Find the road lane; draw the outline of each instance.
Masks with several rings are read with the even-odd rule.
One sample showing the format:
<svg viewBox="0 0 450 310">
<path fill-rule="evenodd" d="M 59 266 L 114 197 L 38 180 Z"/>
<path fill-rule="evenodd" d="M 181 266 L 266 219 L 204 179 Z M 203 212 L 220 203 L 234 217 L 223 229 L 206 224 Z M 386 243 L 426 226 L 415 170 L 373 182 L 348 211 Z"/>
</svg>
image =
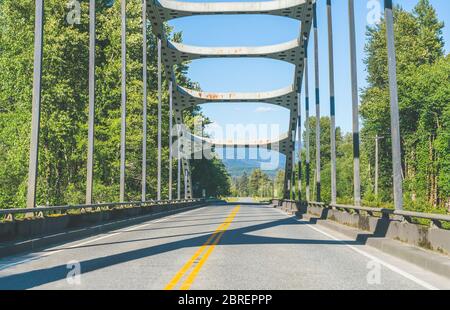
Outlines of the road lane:
<svg viewBox="0 0 450 310">
<path fill-rule="evenodd" d="M 176 288 L 187 281 L 187 288 L 196 289 L 423 289 L 423 285 L 383 266 L 374 266 L 370 258 L 353 250 L 341 242 L 325 235 L 307 225 L 272 208 L 258 205 L 242 204 L 230 222 L 230 216 L 238 205 L 210 206 L 179 214 L 170 217 L 47 249 L 34 253 L 0 260 L 0 289 L 164 289 L 201 247 L 227 222 L 226 230 L 204 261 L 202 256 L 195 259 L 189 272 L 183 275 Z M 80 283 L 69 283 L 66 278 L 69 271 L 67 264 L 80 262 L 81 272 Z M 442 285 L 443 279 L 421 270 L 418 274 L 430 281 Z M 362 245 L 352 244 L 359 249 L 383 255 Z M 186 280 L 196 267 L 197 271 L 190 282 Z M 401 261 L 393 261 L 401 267 L 410 266 Z M 1 269 L 11 263 L 19 264 Z M 381 273 L 369 273 L 375 269 Z"/>
<path fill-rule="evenodd" d="M 183 284 L 181 286 L 180 290 L 188 290 L 192 284 L 199 272 L 202 267 L 208 258 L 211 254 L 215 247 L 220 241 L 224 234 L 231 224 L 236 215 L 240 211 L 240 206 L 236 206 L 227 218 L 216 230 L 208 239 L 197 251 L 189 260 L 178 272 L 175 276 L 168 284 L 165 288 L 167 290 L 171 290 L 175 288 L 187 272 L 192 269 L 191 273 L 189 273 Z"/>
</svg>

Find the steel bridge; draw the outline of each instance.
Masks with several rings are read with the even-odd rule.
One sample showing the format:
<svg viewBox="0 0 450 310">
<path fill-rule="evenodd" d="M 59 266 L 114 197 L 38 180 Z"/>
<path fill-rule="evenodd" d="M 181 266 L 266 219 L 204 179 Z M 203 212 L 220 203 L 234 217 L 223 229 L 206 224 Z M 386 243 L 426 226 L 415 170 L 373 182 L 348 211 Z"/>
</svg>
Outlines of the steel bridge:
<svg viewBox="0 0 450 310">
<path fill-rule="evenodd" d="M 169 85 L 169 97 L 170 127 L 174 124 L 183 125 L 183 110 L 211 102 L 254 102 L 267 103 L 288 109 L 290 113 L 288 132 L 277 141 L 262 143 L 255 141 L 234 144 L 229 142 L 205 140 L 209 145 L 229 147 L 267 147 L 279 143 L 279 151 L 286 156 L 285 176 L 283 196 L 286 200 L 296 193 L 294 185 L 298 184 L 298 193 L 301 193 L 301 175 L 297 176 L 293 174 L 296 161 L 301 165 L 301 158 L 295 158 L 295 140 L 297 132 L 301 132 L 301 93 L 305 92 L 306 130 L 309 130 L 310 105 L 309 100 L 308 65 L 308 44 L 311 32 L 315 38 L 314 54 L 315 88 L 315 116 L 320 120 L 318 35 L 315 0 L 295 0 L 255 2 L 207 3 L 162 0 L 160 1 L 143 1 L 142 18 L 151 23 L 151 29 L 158 42 L 158 145 L 157 200 L 161 200 L 161 147 L 162 141 L 161 130 L 163 65 Z M 189 16 L 220 14 L 262 14 L 280 16 L 297 20 L 301 23 L 300 35 L 297 39 L 277 45 L 254 47 L 213 47 L 191 46 L 170 41 L 164 27 L 164 23 L 173 19 Z M 174 71 L 176 66 L 187 61 L 206 58 L 223 58 L 258 57 L 279 60 L 295 65 L 294 84 L 279 90 L 253 93 L 211 93 L 187 89 L 178 84 Z M 27 208 L 36 207 L 36 191 L 38 170 L 39 126 L 41 103 L 41 83 L 43 40 L 43 15 L 44 1 L 37 0 L 36 5 L 35 50 L 32 127 L 30 152 Z M 386 24 L 388 32 L 389 74 L 391 101 L 391 128 L 395 208 L 399 210 L 403 209 L 399 121 L 397 91 L 395 49 L 393 33 L 392 1 L 385 1 Z M 95 59 L 96 31 L 95 1 L 90 1 L 89 116 L 86 204 L 92 204 L 95 113 Z M 349 1 L 350 48 L 352 93 L 354 161 L 354 204 L 359 207 L 361 203 L 359 155 L 358 85 L 356 63 L 355 26 L 353 1 Z M 333 41 L 331 1 L 327 1 L 328 18 L 329 78 L 331 122 L 331 203 L 336 204 L 336 156 Z M 122 0 L 122 100 L 120 182 L 120 202 L 125 202 L 126 154 L 126 123 L 127 101 L 126 76 L 126 2 Z M 310 149 L 309 132 L 306 132 L 306 197 L 296 197 L 300 200 L 321 202 L 321 168 L 315 170 L 315 189 L 316 197 L 310 197 Z M 143 24 L 143 133 L 143 137 L 147 136 L 147 31 L 146 24 Z M 193 198 L 189 159 L 185 156 L 181 160 L 178 181 L 182 173 L 185 179 L 185 198 Z M 144 137 L 142 151 L 142 202 L 147 201 L 146 185 L 147 141 Z M 316 167 L 320 167 L 320 134 L 316 138 Z M 173 172 L 170 168 L 169 177 L 169 200 L 172 200 L 172 182 Z M 173 155 L 171 151 L 169 161 L 172 169 Z M 177 189 L 177 199 L 181 198 L 180 188 Z M 320 124 L 318 121 L 316 131 L 320 133 Z M 172 145 L 172 136 L 169 140 L 170 150 Z M 304 80 L 306 89 L 301 90 Z M 180 136 L 186 133 L 180 132 Z"/>
<path fill-rule="evenodd" d="M 86 203 L 78 206 L 40 207 L 36 205 L 40 117 L 41 110 L 44 0 L 36 0 L 32 120 L 27 203 L 27 209 L 2 210 L 0 214 L 13 222 L 18 214 L 30 213 L 41 219 L 55 213 L 66 213 L 71 210 L 79 211 L 92 221 L 91 214 L 117 211 L 125 225 L 138 224 L 135 215 L 148 220 L 146 216 L 176 212 L 179 208 L 192 210 L 160 221 L 152 221 L 138 227 L 157 225 L 162 231 L 171 234 L 176 228 L 164 226 L 175 218 L 183 218 L 187 222 L 193 221 L 196 231 L 181 228 L 173 238 L 183 235 L 186 239 L 172 241 L 165 235 L 154 235 L 166 244 L 153 244 L 147 248 L 134 248 L 124 253 L 109 253 L 108 259 L 89 257 L 92 253 L 78 252 L 88 273 L 96 274 L 99 270 L 105 269 L 104 277 L 118 274 L 112 267 L 117 264 L 130 264 L 133 260 L 148 267 L 148 262 L 142 259 L 150 256 L 158 262 L 171 261 L 174 256 L 167 256 L 167 252 L 174 251 L 180 256 L 187 255 L 189 246 L 205 243 L 170 281 L 151 278 L 155 281 L 149 287 L 166 284 L 166 290 L 175 288 L 188 289 L 193 285 L 198 273 L 218 243 L 228 246 L 253 244 L 260 257 L 269 257 L 273 251 L 289 251 L 281 245 L 326 245 L 337 247 L 342 243 L 350 247 L 365 246 L 370 236 L 381 238 L 373 246 L 384 249 L 402 246 L 390 244 L 402 231 L 413 235 L 422 228 L 411 228 L 417 219 L 428 220 L 427 241 L 444 252 L 450 249 L 447 230 L 442 229 L 442 224 L 450 222 L 450 216 L 403 211 L 402 176 L 396 67 L 392 0 L 384 0 L 384 19 L 387 31 L 394 202 L 395 210 L 378 209 L 361 206 L 359 147 L 359 113 L 354 0 L 345 1 L 349 14 L 349 48 L 352 100 L 354 205 L 350 206 L 338 205 L 336 201 L 336 141 L 332 1 L 327 0 L 327 21 L 328 53 L 331 124 L 331 204 L 322 204 L 321 179 L 320 122 L 316 122 L 316 150 L 310 150 L 309 118 L 313 113 L 310 108 L 309 57 L 315 74 L 314 101 L 316 119 L 320 119 L 318 29 L 316 0 L 294 0 L 247 2 L 185 2 L 165 0 L 142 1 L 143 37 L 143 105 L 142 198 L 140 202 L 126 202 L 126 116 L 127 110 L 126 65 L 127 1 L 121 0 L 122 34 L 122 76 L 120 188 L 120 201 L 107 204 L 93 204 L 93 170 L 95 139 L 95 62 L 96 28 L 95 0 L 89 0 L 89 105 Z M 169 138 L 169 197 L 165 201 L 161 195 L 163 79 L 167 79 L 169 88 L 170 129 L 174 124 L 184 125 L 183 110 L 212 102 L 226 103 L 245 102 L 269 103 L 286 109 L 290 112 L 288 131 L 276 140 L 258 141 L 227 141 L 211 139 L 180 130 L 176 135 L 210 147 L 264 148 L 278 151 L 286 156 L 283 200 L 272 200 L 269 208 L 249 201 L 239 204 L 233 209 L 211 207 L 209 202 L 193 197 L 192 180 L 188 156 L 178 158 L 177 185 L 177 198 L 173 197 L 173 171 L 172 134 Z M 301 26 L 299 38 L 280 44 L 256 47 L 212 47 L 192 46 L 171 41 L 164 26 L 167 21 L 188 16 L 225 14 L 242 15 L 259 14 L 279 16 L 300 21 Z M 294 83 L 285 88 L 266 92 L 246 93 L 209 93 L 180 86 L 175 74 L 176 66 L 188 61 L 207 58 L 234 58 L 238 57 L 266 58 L 287 62 L 295 66 Z M 150 34 L 157 38 L 158 76 L 158 143 L 157 196 L 148 200 L 147 187 L 147 39 Z M 18 259 L 23 265 L 0 279 L 0 287 L 5 288 L 10 283 L 12 287 L 27 288 L 55 283 L 62 287 L 62 266 L 44 254 L 42 259 L 50 265 L 57 265 L 51 271 L 52 281 L 43 282 L 44 269 L 32 271 L 33 265 L 23 258 Z M 421 271 L 411 266 L 410 273 L 400 272 L 383 255 L 364 248 L 366 258 L 380 255 L 383 267 L 392 272 L 390 280 L 406 287 L 448 287 L 448 282 L 439 278 L 431 284 L 418 278 Z M 261 263 L 261 270 L 251 264 L 243 266 L 221 252 L 223 261 L 249 277 L 255 287 L 268 288 L 254 276 L 265 268 L 280 271 L 281 278 L 273 274 L 272 284 L 280 288 L 286 287 L 281 279 L 287 271 L 273 266 L 274 262 Z M 325 257 L 336 255 L 342 261 L 342 268 L 348 271 L 362 267 L 363 260 L 337 249 L 321 252 L 315 249 L 301 257 L 306 263 L 287 262 L 292 268 Z M 350 244 L 327 233 L 331 216 L 335 222 L 370 231 L 361 244 L 359 234 L 355 242 Z M 431 253 L 420 256 L 398 250 L 406 257 L 414 257 L 405 265 L 416 264 L 423 267 L 433 261 L 433 272 L 448 276 L 448 256 L 436 258 Z M 296 164 L 302 165 L 301 152 L 295 153 L 295 138 L 301 131 L 303 103 L 306 109 L 306 177 L 294 174 Z M 71 243 L 68 248 L 72 250 L 90 244 L 100 247 L 99 239 L 116 238 L 117 243 L 126 243 L 120 232 L 79 244 Z M 337 281 L 340 276 L 344 277 L 343 287 L 351 287 L 352 280 L 340 274 L 332 264 L 325 263 L 324 267 L 330 278 Z M 210 268 L 210 273 L 224 277 L 221 288 L 232 282 L 235 287 L 249 288 L 242 282 L 237 282 L 221 270 Z M 246 217 L 262 217 L 261 223 L 255 225 L 232 224 L 235 218 L 245 221 Z M 215 223 L 203 222 L 202 216 L 213 218 L 224 216 L 225 222 L 214 231 Z M 315 184 L 311 184 L 310 152 L 316 152 Z M 273 207 L 300 217 L 308 224 L 300 228 L 296 219 L 274 211 Z M 245 261 L 254 259 L 251 252 L 237 251 L 235 255 Z M 310 241 L 293 239 L 277 230 L 282 225 L 288 235 L 300 234 Z M 312 223 L 325 222 L 325 230 L 308 230 Z M 217 287 L 206 278 L 200 278 L 200 287 Z M 314 38 L 313 56 L 307 54 L 311 34 Z M 44 246 L 45 241 L 24 242 L 31 250 L 38 244 Z M 7 262 L 0 265 L 0 272 L 18 264 Z M 197 229 L 203 225 L 215 232 L 207 235 Z M 233 225 L 236 240 L 224 234 Z M 418 246 L 421 241 L 411 237 L 405 242 Z M 4 253 L 15 253 L 15 246 L 3 248 Z M 64 249 L 53 249 L 54 256 L 63 255 Z M 273 249 L 259 248 L 256 244 L 271 244 Z M 248 233 L 257 233 L 265 229 L 270 232 L 251 237 Z M 182 176 L 185 185 L 183 198 L 180 187 Z M 128 232 L 140 235 L 134 225 Z M 151 23 L 152 34 L 147 33 L 147 22 Z M 292 279 L 294 288 L 304 286 Z M 357 281 L 354 287 L 367 287 Z M 113 221 L 111 228 L 122 226 Z M 311 189 L 314 185 L 315 197 L 311 197 Z M 305 187 L 306 197 L 300 196 Z M 285 257 L 295 257 L 295 252 Z M 303 92 L 306 100 L 301 102 Z M 194 269 L 187 275 L 188 268 Z"/>
</svg>

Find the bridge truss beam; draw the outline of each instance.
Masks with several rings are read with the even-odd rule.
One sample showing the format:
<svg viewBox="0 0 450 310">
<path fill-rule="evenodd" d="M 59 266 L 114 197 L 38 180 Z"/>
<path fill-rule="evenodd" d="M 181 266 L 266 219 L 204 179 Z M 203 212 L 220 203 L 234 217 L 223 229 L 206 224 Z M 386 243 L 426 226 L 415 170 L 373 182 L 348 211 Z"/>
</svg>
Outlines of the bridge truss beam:
<svg viewBox="0 0 450 310">
<path fill-rule="evenodd" d="M 290 115 L 288 133 L 276 142 L 280 143 L 279 151 L 286 155 L 284 190 L 283 197 L 290 198 L 292 188 L 291 184 L 294 166 L 295 143 L 298 115 L 298 101 L 300 96 L 304 70 L 305 42 L 309 36 L 312 20 L 312 10 L 313 0 L 296 0 L 257 2 L 216 3 L 199 3 L 159 0 L 148 4 L 148 14 L 152 24 L 152 31 L 156 37 L 161 39 L 162 54 L 167 76 L 173 84 L 173 104 L 175 112 L 175 120 L 178 125 L 183 124 L 182 115 L 183 110 L 195 106 L 212 102 L 257 102 L 273 104 L 289 109 Z M 176 18 L 199 15 L 218 15 L 221 14 L 266 14 L 293 18 L 301 21 L 300 37 L 295 40 L 277 45 L 258 47 L 222 47 L 218 48 L 190 46 L 170 41 L 164 29 L 164 22 Z M 236 57 L 261 57 L 279 60 L 295 64 L 294 84 L 285 88 L 269 92 L 249 93 L 210 93 L 187 89 L 177 84 L 174 72 L 175 66 L 186 61 L 207 58 L 233 58 Z M 252 142 L 231 144 L 226 142 L 211 141 L 192 136 L 187 138 L 211 146 L 272 148 L 273 143 L 264 143 Z M 183 160 L 183 168 L 186 173 L 188 165 L 188 160 Z"/>
</svg>

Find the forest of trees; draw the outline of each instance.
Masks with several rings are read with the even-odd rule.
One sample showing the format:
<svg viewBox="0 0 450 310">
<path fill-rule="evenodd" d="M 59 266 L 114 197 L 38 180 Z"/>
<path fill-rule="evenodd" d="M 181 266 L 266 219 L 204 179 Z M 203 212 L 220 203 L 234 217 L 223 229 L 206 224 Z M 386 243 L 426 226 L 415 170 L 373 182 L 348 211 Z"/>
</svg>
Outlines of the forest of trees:
<svg viewBox="0 0 450 310">
<path fill-rule="evenodd" d="M 412 210 L 444 213 L 450 211 L 450 55 L 445 55 L 442 31 L 445 23 L 438 20 L 436 12 L 427 0 L 419 0 L 413 11 L 408 12 L 397 6 L 395 10 L 395 37 L 397 50 L 399 99 L 401 128 L 402 162 L 403 168 L 405 208 Z M 383 22 L 368 28 L 366 34 L 365 59 L 368 75 L 368 86 L 362 90 L 360 112 L 362 121 L 361 140 L 361 172 L 363 201 L 364 205 L 392 207 L 392 162 L 390 132 L 390 100 L 389 93 L 385 26 Z M 337 127 L 337 188 L 338 202 L 351 204 L 353 200 L 353 159 L 352 134 L 344 134 Z M 330 127 L 330 117 L 321 117 L 321 170 L 322 200 L 327 202 L 331 200 Z M 309 121 L 310 126 L 311 164 L 311 197 L 315 197 L 314 175 L 315 169 L 315 131 L 316 117 L 311 117 Z M 374 189 L 375 169 L 375 140 L 377 136 L 381 137 L 379 152 L 379 195 L 375 196 Z M 273 182 L 278 197 L 282 197 L 282 192 L 284 173 L 280 171 Z M 303 189 L 303 196 L 305 198 L 306 154 L 302 147 Z M 243 178 L 234 182 L 235 186 L 243 183 Z M 303 131 L 303 142 L 306 135 Z M 243 191 L 250 194 L 255 192 Z M 248 188 L 243 185 L 239 188 Z"/>
<path fill-rule="evenodd" d="M 270 179 L 270 177 L 260 169 L 254 169 L 249 176 L 245 171 L 242 176 L 234 178 L 232 179 L 231 195 L 234 197 L 249 197 L 272 198 L 274 195 L 274 181 Z"/>
<path fill-rule="evenodd" d="M 397 50 L 399 96 L 405 197 L 407 206 L 416 209 L 437 209 L 450 208 L 450 55 L 445 56 L 442 32 L 445 23 L 438 20 L 435 10 L 427 0 L 420 0 L 411 13 L 398 8 L 395 15 L 395 35 Z M 392 174 L 388 85 L 387 70 L 387 58 L 384 23 L 367 30 L 366 57 L 365 61 L 368 73 L 368 87 L 363 90 L 361 108 L 363 122 L 362 139 L 369 142 L 363 145 L 367 158 L 373 168 L 374 160 L 374 149 L 372 140 L 377 134 L 386 138 L 381 140 L 380 197 L 381 201 L 391 201 Z"/>
<path fill-rule="evenodd" d="M 447 212 L 450 208 L 450 55 L 445 55 L 442 33 L 444 23 L 438 20 L 435 10 L 427 0 L 420 0 L 412 12 L 408 12 L 397 6 L 395 12 L 395 35 L 397 52 L 399 99 L 401 128 L 405 207 L 412 210 L 436 212 Z M 362 90 L 360 112 L 362 120 L 361 141 L 361 172 L 363 200 L 366 205 L 383 206 L 392 206 L 392 162 L 390 132 L 390 111 L 385 24 L 381 23 L 367 29 L 367 39 L 365 48 L 368 86 Z M 342 203 L 352 203 L 353 187 L 353 169 L 352 138 L 350 134 L 343 135 L 337 128 L 337 187 L 338 201 Z M 322 129 L 321 140 L 322 200 L 330 201 L 330 121 L 327 116 L 320 119 Z M 374 193 L 375 165 L 375 140 L 377 136 L 381 137 L 379 153 L 380 166 L 379 171 L 379 194 L 377 198 Z M 311 142 L 311 150 L 315 150 L 315 128 L 316 120 L 313 116 L 310 120 Z M 311 151 L 311 184 L 314 184 L 315 158 L 315 151 Z M 314 194 L 314 186 L 310 188 Z"/>
<path fill-rule="evenodd" d="M 444 55 L 443 25 L 428 0 L 419 0 L 414 10 L 410 13 L 397 6 L 395 10 L 395 31 L 401 128 L 405 208 L 419 211 L 446 212 L 450 207 L 450 55 Z M 54 205 L 84 202 L 87 144 L 88 61 L 88 1 L 82 1 L 81 24 L 67 24 L 67 0 L 46 0 L 43 70 L 43 83 L 38 186 L 38 205 Z M 34 31 L 34 0 L 0 0 L 0 208 L 25 206 L 28 166 L 32 87 Z M 94 202 L 117 201 L 119 197 L 120 99 L 120 3 L 104 0 L 97 3 L 95 175 L 94 186 Z M 364 205 L 392 206 L 392 171 L 390 129 L 390 115 L 385 26 L 382 22 L 367 29 L 364 61 L 368 73 L 367 86 L 361 92 L 361 174 Z M 126 177 L 127 200 L 140 200 L 142 129 L 142 39 L 141 0 L 129 0 L 127 4 L 127 169 Z M 196 197 L 205 189 L 208 196 L 249 196 L 268 197 L 282 194 L 284 172 L 280 170 L 273 181 L 259 169 L 232 181 L 220 159 L 192 161 L 193 184 Z M 151 34 L 148 38 L 148 188 L 149 198 L 156 196 L 157 118 L 156 42 Z M 344 134 L 337 129 L 337 180 L 338 202 L 351 204 L 353 192 L 352 134 Z M 328 117 L 321 117 L 322 197 L 325 202 L 330 199 L 330 122 Z M 168 197 L 168 87 L 164 81 L 163 104 L 163 161 L 163 197 Z M 379 196 L 374 195 L 375 136 L 380 136 L 380 163 Z M 177 66 L 177 80 L 182 85 L 196 89 L 200 86 L 187 78 L 187 64 Z M 193 124 L 193 119 L 202 115 L 198 108 L 185 112 L 186 124 Z M 311 150 L 315 148 L 315 120 L 313 116 L 310 120 Z M 314 181 L 315 152 L 311 151 L 311 185 Z M 181 33 L 172 33 L 172 40 L 182 41 Z M 314 185 L 310 192 L 314 196 Z"/>
<path fill-rule="evenodd" d="M 82 1 L 81 24 L 69 25 L 66 20 L 67 0 L 45 0 L 45 10 L 42 103 L 37 203 L 41 205 L 56 205 L 84 202 L 87 147 L 88 69 L 88 1 Z M 31 112 L 35 0 L 0 0 L 0 208 L 25 206 L 28 166 Z M 97 6 L 96 91 L 96 105 L 94 202 L 110 202 L 119 200 L 119 183 L 121 75 L 120 1 L 98 1 Z M 126 199 L 130 201 L 140 200 L 142 157 L 142 35 L 141 0 L 127 1 L 127 153 L 126 176 Z M 157 59 L 155 39 L 149 34 L 148 39 L 148 176 L 147 180 L 149 199 L 156 197 L 157 119 Z M 229 191 L 228 175 L 221 161 L 216 160 L 209 162 L 193 161 L 194 187 L 197 197 L 204 187 L 210 195 L 226 195 Z M 168 87 L 164 81 L 163 102 L 163 170 L 163 198 L 168 197 Z M 193 88 L 199 87 L 186 77 L 187 65 L 177 66 L 177 77 L 180 84 Z M 187 124 L 194 117 L 200 114 L 200 110 L 192 110 L 185 113 Z M 181 41 L 181 33 L 172 33 L 172 40 Z M 209 178 L 198 178 L 199 174 L 217 176 Z M 178 171 L 174 160 L 174 172 Z"/>
</svg>

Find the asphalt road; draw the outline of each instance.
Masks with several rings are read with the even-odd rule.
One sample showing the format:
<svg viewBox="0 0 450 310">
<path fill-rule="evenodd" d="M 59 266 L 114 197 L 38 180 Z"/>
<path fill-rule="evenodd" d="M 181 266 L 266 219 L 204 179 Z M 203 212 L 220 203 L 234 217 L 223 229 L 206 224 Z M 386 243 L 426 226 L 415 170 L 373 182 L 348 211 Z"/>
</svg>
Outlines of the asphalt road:
<svg viewBox="0 0 450 310">
<path fill-rule="evenodd" d="M 408 290 L 419 289 L 450 288 L 448 280 L 366 246 L 357 244 L 333 232 L 289 217 L 278 210 L 264 206 L 252 205 L 247 202 L 239 205 L 210 206 L 186 212 L 123 229 L 46 249 L 38 252 L 0 259 L 0 289 L 238 289 L 403 289 Z"/>
</svg>

